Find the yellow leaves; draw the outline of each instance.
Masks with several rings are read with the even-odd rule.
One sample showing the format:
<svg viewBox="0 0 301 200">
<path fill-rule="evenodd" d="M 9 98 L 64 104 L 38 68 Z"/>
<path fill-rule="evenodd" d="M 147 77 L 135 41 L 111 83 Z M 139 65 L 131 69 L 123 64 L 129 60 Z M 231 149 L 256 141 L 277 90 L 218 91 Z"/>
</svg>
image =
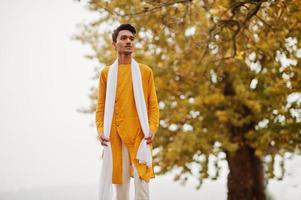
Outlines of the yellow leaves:
<svg viewBox="0 0 301 200">
<path fill-rule="evenodd" d="M 235 58 L 239 60 L 244 60 L 244 51 L 237 51 L 236 53 L 236 57 Z"/>
<path fill-rule="evenodd" d="M 263 155 L 263 151 L 260 149 L 256 149 L 255 151 L 255 155 L 259 157 L 262 157 Z"/>
<path fill-rule="evenodd" d="M 166 103 L 165 108 L 162 112 L 161 117 L 167 124 L 174 123 L 181 126 L 185 123 L 193 125 L 193 134 L 181 133 L 181 128 L 174 132 L 161 128 L 156 145 L 163 147 L 158 157 L 161 161 L 160 165 L 167 171 L 175 166 L 183 165 L 190 162 L 190 156 L 199 150 L 203 154 L 212 153 L 214 141 L 220 141 L 221 147 L 218 151 L 222 150 L 235 151 L 242 142 L 254 148 L 256 155 L 260 156 L 264 155 L 271 150 L 270 142 L 274 140 L 276 151 L 280 148 L 293 149 L 300 143 L 300 138 L 295 120 L 289 117 L 285 119 L 285 127 L 278 127 L 283 125 L 270 122 L 269 126 L 259 132 L 253 128 L 262 117 L 271 116 L 274 108 L 287 116 L 284 110 L 287 95 L 292 91 L 300 91 L 301 72 L 300 67 L 293 68 L 294 75 L 291 79 L 292 89 L 288 90 L 279 70 L 279 64 L 275 59 L 276 50 L 285 48 L 285 40 L 288 36 L 300 38 L 300 23 L 299 0 L 282 1 L 281 6 L 277 1 L 269 6 L 262 6 L 256 16 L 252 17 L 243 27 L 233 41 L 233 36 L 238 26 L 232 23 L 245 18 L 247 10 L 236 12 L 234 16 L 228 3 L 233 2 L 224 0 L 208 1 L 197 1 L 181 3 L 174 1 L 140 1 L 136 0 L 128 1 L 98 1 L 94 0 L 89 3 L 91 9 L 99 11 L 103 13 L 95 25 L 89 24 L 78 39 L 91 45 L 97 59 L 108 65 L 116 55 L 111 47 L 110 30 L 102 27 L 112 26 L 116 23 L 125 22 L 133 24 L 139 32 L 151 32 L 150 37 L 146 38 L 142 34 L 137 34 L 137 43 L 140 47 L 136 49 L 134 57 L 140 62 L 151 66 L 154 71 L 158 100 Z M 257 72 L 249 69 L 246 63 L 246 55 L 256 51 L 256 61 L 260 62 L 262 69 Z M 218 46 L 216 54 L 205 51 L 211 43 Z M 175 3 L 174 5 L 153 9 L 165 2 Z M 259 80 L 257 86 L 252 89 L 250 84 L 253 79 Z M 223 26 L 213 28 L 221 18 L 225 22 Z M 197 111 L 201 115 L 194 117 L 189 115 L 190 111 Z M 212 82 L 211 70 L 215 71 L 217 81 Z M 230 59 L 220 59 L 233 55 L 235 46 L 236 56 Z M 190 34 L 185 33 L 188 27 L 195 27 Z M 132 14 L 125 18 L 113 14 Z M 187 103 L 189 97 L 194 97 L 194 103 Z M 106 8 L 115 13 L 109 13 L 104 8 Z M 279 131 L 283 128 L 289 132 Z M 97 98 L 93 95 L 91 99 Z M 238 135 L 242 137 L 232 137 Z"/>
<path fill-rule="evenodd" d="M 278 79 L 273 81 L 274 82 L 272 86 L 271 84 L 271 86 L 267 88 L 265 92 L 269 95 L 279 95 L 283 93 L 283 90 L 285 90 L 285 84 L 286 84 L 284 80 L 282 79 Z"/>
<path fill-rule="evenodd" d="M 203 101 L 205 105 L 211 105 L 215 106 L 220 104 L 224 102 L 225 100 L 225 99 L 224 95 L 223 95 L 219 93 L 212 93 L 212 94 L 205 96 Z"/>
<path fill-rule="evenodd" d="M 248 107 L 249 108 L 255 113 L 260 113 L 261 111 L 261 105 L 258 101 L 254 100 L 246 100 L 245 102 Z"/>
<path fill-rule="evenodd" d="M 216 110 L 215 115 L 217 118 L 219 122 L 223 123 L 227 123 L 228 121 L 228 115 L 226 111 L 217 111 Z"/>
<path fill-rule="evenodd" d="M 223 148 L 228 151 L 231 152 L 235 152 L 239 147 L 238 143 L 233 142 L 229 141 L 224 141 L 223 144 Z"/>
</svg>

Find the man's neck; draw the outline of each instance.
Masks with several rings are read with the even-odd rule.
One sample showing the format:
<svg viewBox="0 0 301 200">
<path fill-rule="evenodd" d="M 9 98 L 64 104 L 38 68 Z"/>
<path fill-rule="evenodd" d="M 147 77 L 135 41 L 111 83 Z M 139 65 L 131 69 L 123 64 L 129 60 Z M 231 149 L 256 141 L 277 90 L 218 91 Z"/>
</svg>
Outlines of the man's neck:
<svg viewBox="0 0 301 200">
<path fill-rule="evenodd" d="M 123 54 L 119 54 L 121 55 L 118 55 L 118 64 L 130 64 L 131 62 L 131 58 L 132 60 L 131 54 L 127 55 Z"/>
</svg>

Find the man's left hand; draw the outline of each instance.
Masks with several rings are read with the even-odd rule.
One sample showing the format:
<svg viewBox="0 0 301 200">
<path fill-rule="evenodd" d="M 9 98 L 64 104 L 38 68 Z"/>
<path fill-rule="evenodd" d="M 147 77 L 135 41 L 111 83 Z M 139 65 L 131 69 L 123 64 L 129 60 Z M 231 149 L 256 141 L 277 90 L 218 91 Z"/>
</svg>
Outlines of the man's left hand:
<svg viewBox="0 0 301 200">
<path fill-rule="evenodd" d="M 153 142 L 154 138 L 154 134 L 150 131 L 150 136 L 144 139 L 148 140 L 147 141 L 147 144 L 151 144 Z"/>
</svg>

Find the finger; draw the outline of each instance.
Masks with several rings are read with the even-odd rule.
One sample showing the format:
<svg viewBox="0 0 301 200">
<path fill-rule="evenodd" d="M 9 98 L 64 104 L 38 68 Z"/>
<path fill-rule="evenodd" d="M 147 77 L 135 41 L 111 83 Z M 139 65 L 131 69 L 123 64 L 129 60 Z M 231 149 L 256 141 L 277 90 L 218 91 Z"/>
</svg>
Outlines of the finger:
<svg viewBox="0 0 301 200">
<path fill-rule="evenodd" d="M 106 146 L 108 146 L 106 142 L 101 142 L 101 145 Z"/>
<path fill-rule="evenodd" d="M 101 140 L 104 141 L 108 142 L 109 140 L 106 138 L 102 136 L 101 135 Z"/>
</svg>

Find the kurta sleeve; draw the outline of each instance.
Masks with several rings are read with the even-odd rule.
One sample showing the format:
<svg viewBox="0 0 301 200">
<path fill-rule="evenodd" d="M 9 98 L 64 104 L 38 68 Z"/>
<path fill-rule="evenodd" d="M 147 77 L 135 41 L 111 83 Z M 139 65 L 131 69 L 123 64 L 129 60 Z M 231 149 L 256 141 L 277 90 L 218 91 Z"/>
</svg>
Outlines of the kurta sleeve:
<svg viewBox="0 0 301 200">
<path fill-rule="evenodd" d="M 95 118 L 96 122 L 97 130 L 99 136 L 103 134 L 104 115 L 105 102 L 106 90 L 106 78 L 104 72 L 104 70 L 101 70 L 99 78 L 98 96 L 96 108 L 96 110 L 95 114 L 96 114 Z"/>
<path fill-rule="evenodd" d="M 149 93 L 148 94 L 148 112 L 149 126 L 152 133 L 155 134 L 157 131 L 159 124 L 159 111 L 157 98 L 156 91 L 153 74 L 152 69 L 150 75 L 148 82 Z"/>
</svg>

